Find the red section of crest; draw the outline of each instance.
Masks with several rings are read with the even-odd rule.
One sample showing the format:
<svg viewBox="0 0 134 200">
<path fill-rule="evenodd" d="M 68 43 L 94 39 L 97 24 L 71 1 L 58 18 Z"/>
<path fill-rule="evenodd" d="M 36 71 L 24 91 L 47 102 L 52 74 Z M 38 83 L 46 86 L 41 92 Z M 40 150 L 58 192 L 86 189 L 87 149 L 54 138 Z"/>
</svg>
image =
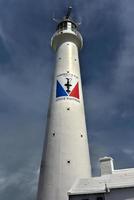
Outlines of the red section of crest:
<svg viewBox="0 0 134 200">
<path fill-rule="evenodd" d="M 77 83 L 73 89 L 69 96 L 71 96 L 79 99 L 79 84 Z"/>
</svg>

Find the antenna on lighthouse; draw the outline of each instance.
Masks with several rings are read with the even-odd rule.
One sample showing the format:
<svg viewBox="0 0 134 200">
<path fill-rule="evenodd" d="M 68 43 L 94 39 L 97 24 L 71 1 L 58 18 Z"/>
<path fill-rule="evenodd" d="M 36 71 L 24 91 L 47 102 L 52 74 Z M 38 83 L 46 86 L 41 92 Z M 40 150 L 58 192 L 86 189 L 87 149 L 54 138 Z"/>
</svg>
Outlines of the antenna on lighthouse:
<svg viewBox="0 0 134 200">
<path fill-rule="evenodd" d="M 70 19 L 69 18 L 71 14 L 72 8 L 72 6 L 69 6 L 67 12 L 66 16 L 65 17 L 66 19 Z"/>
<path fill-rule="evenodd" d="M 80 22 L 74 22 L 74 20 L 72 20 L 71 16 L 70 18 L 72 10 L 72 6 L 68 6 L 67 12 L 65 16 L 64 16 L 62 20 L 55 18 L 55 14 L 53 14 L 52 20 L 58 24 L 61 22 L 66 21 L 70 21 L 74 23 L 74 25 L 75 23 L 77 27 L 81 25 L 81 17 L 79 21 Z"/>
<path fill-rule="evenodd" d="M 67 12 L 67 13 L 63 19 L 67 19 L 66 20 L 70 18 L 71 13 L 72 9 L 72 6 L 69 6 Z M 61 22 L 60 21 L 59 19 L 56 19 L 54 13 L 52 19 L 52 20 L 56 22 L 57 23 Z"/>
<path fill-rule="evenodd" d="M 79 22 L 75 22 L 71 19 L 70 18 L 72 17 L 70 17 L 72 10 L 72 6 L 69 6 L 67 12 L 66 16 L 63 18 L 66 20 L 70 20 L 74 22 L 77 26 L 80 26 L 81 24 L 81 18 Z"/>
</svg>

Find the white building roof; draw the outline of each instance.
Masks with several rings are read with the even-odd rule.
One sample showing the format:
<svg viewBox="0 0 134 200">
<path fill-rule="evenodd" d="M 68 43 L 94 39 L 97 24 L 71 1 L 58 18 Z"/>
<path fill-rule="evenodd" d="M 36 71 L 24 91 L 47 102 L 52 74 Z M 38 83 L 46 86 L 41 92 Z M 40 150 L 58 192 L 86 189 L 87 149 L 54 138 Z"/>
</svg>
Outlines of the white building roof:
<svg viewBox="0 0 134 200">
<path fill-rule="evenodd" d="M 127 169 L 115 170 L 112 172 L 112 174 L 103 175 L 99 177 L 93 177 L 86 179 L 81 179 L 77 180 L 73 186 L 68 193 L 70 195 L 83 194 L 87 194 L 104 193 L 109 191 L 112 189 L 123 188 L 127 188 L 134 187 L 134 168 L 129 168 L 131 169 Z"/>
</svg>

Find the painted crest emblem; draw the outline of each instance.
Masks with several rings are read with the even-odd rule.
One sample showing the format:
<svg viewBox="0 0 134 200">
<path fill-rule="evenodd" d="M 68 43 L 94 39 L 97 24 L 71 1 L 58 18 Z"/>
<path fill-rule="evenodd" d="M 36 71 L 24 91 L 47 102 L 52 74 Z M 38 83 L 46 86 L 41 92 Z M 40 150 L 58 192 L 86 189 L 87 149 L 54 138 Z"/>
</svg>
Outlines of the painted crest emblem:
<svg viewBox="0 0 134 200">
<path fill-rule="evenodd" d="M 79 82 L 76 77 L 70 76 L 70 73 L 69 75 L 67 74 L 66 76 L 62 76 L 58 77 L 58 79 L 56 83 L 56 98 L 63 97 L 75 97 L 73 98 L 79 99 Z"/>
</svg>

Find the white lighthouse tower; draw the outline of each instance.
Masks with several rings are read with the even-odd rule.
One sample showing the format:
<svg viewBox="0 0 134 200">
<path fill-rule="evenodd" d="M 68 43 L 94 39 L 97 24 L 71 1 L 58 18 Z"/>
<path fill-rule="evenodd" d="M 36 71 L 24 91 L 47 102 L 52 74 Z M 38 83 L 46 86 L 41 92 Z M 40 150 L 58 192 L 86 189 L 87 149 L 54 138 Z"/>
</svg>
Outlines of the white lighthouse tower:
<svg viewBox="0 0 134 200">
<path fill-rule="evenodd" d="M 41 164 L 38 191 L 37 200 L 67 200 L 68 198 L 67 193 L 75 181 L 80 178 L 87 178 L 91 176 L 91 170 L 86 125 L 82 90 L 80 70 L 79 61 L 78 51 L 82 48 L 83 44 L 82 36 L 77 29 L 77 24 L 70 17 L 71 7 L 69 7 L 67 14 L 63 19 L 58 25 L 55 33 L 52 38 L 51 43 L 52 48 L 56 51 L 56 64 L 54 74 L 54 78 L 52 88 L 49 108 L 47 122 L 46 134 Z"/>
</svg>

